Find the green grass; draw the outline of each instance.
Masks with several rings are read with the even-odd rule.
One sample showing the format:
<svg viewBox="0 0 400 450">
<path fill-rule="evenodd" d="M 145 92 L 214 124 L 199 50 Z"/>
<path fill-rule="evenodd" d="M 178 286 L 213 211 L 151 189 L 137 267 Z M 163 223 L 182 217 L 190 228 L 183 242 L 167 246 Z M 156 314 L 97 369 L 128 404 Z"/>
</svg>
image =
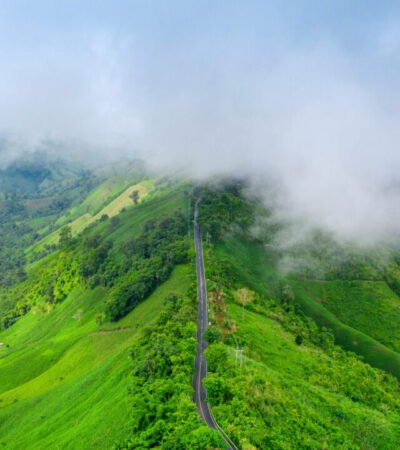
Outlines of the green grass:
<svg viewBox="0 0 400 450">
<path fill-rule="evenodd" d="M 62 303 L 49 312 L 31 311 L 14 325 L 0 335 L 0 341 L 5 344 L 0 351 L 0 439 L 9 449 L 75 449 L 79 448 L 94 449 L 110 448 L 113 441 L 122 438 L 129 411 L 127 391 L 129 366 L 128 349 L 140 335 L 142 329 L 156 318 L 166 296 L 171 293 L 182 294 L 188 289 L 190 266 L 178 266 L 171 277 L 146 300 L 119 322 L 98 325 L 95 320 L 107 293 L 103 287 L 92 291 L 84 291 L 77 289 Z"/>
<path fill-rule="evenodd" d="M 309 295 L 335 315 L 340 321 L 374 338 L 389 348 L 398 352 L 400 351 L 400 298 L 382 281 L 362 281 L 358 280 L 350 281 L 334 280 L 336 281 L 304 281 L 302 284 Z"/>
<path fill-rule="evenodd" d="M 56 214 L 52 214 L 54 215 L 36 217 L 31 219 L 27 219 L 17 223 L 23 223 L 36 229 L 37 228 L 46 226 L 52 222 L 56 217 Z"/>
<path fill-rule="evenodd" d="M 126 210 L 119 215 L 121 223 L 115 230 L 107 235 L 116 243 L 125 241 L 131 237 L 137 235 L 141 230 L 143 226 L 148 220 L 165 215 L 170 215 L 176 212 L 184 213 L 187 209 L 188 201 L 187 195 L 178 187 L 162 193 L 162 195 L 156 195 L 134 208 Z M 107 222 L 98 224 L 96 231 L 105 231 L 108 227 Z"/>
<path fill-rule="evenodd" d="M 275 257 L 260 244 L 254 241 L 227 239 L 214 247 L 207 247 L 206 264 L 211 312 L 209 317 L 215 327 L 220 329 L 224 344 L 223 348 L 228 357 L 225 363 L 220 344 L 210 344 L 206 353 L 210 370 L 206 380 L 209 398 L 216 419 L 240 448 L 303 449 L 340 448 L 347 449 L 378 449 L 397 450 L 400 437 L 400 406 L 398 381 L 384 372 L 372 367 L 353 354 L 334 346 L 328 332 L 321 330 L 305 316 L 310 316 L 333 329 L 338 344 L 364 356 L 365 360 L 392 373 L 399 373 L 398 354 L 381 345 L 370 337 L 344 324 L 320 302 L 299 291 L 311 288 L 307 281 L 294 278 L 284 279 L 278 274 Z M 280 299 L 282 283 L 291 285 L 295 294 L 294 300 L 303 312 Z M 245 309 L 244 317 L 237 290 L 242 288 L 255 290 L 247 295 L 249 302 Z M 243 350 L 243 365 L 236 353 L 237 346 Z M 381 284 L 376 289 L 385 295 L 389 292 Z M 226 270 L 225 262 L 229 262 L 230 270 Z M 295 343 L 300 336 L 302 343 Z"/>
<path fill-rule="evenodd" d="M 132 185 L 132 177 L 120 176 L 110 176 L 93 190 L 85 199 L 81 204 L 70 210 L 68 216 L 71 218 L 75 218 L 86 213 L 93 215 L 97 214 L 106 204 L 119 195 L 129 186 Z M 66 219 L 60 218 L 57 224 L 62 225 Z"/>
<path fill-rule="evenodd" d="M 108 239 L 112 240 L 118 244 L 131 238 L 140 233 L 144 224 L 149 220 L 157 218 L 163 215 L 169 215 L 175 212 L 179 212 L 185 215 L 188 219 L 188 226 L 191 226 L 190 219 L 187 215 L 188 211 L 188 204 L 189 200 L 187 194 L 183 192 L 181 184 L 179 186 L 149 193 L 145 201 L 132 208 L 127 209 L 119 214 L 120 224 L 114 231 L 110 232 L 108 228 L 109 222 L 98 222 L 92 230 L 88 229 L 84 232 L 93 233 L 102 233 L 106 235 Z M 33 272 L 39 268 L 42 264 L 52 256 L 47 256 L 38 261 L 34 261 L 26 265 L 25 269 L 29 273 Z"/>
<path fill-rule="evenodd" d="M 110 448 L 113 442 L 123 437 L 125 433 L 122 424 L 126 423 L 126 419 L 129 414 L 126 379 L 128 375 L 128 360 L 126 355 L 119 354 L 107 360 L 84 375 L 33 398 L 16 403 L 0 412 L 2 418 L 1 437 L 0 442 L 5 443 L 5 448 L 20 449 L 95 449 Z"/>
<path fill-rule="evenodd" d="M 295 301 L 305 313 L 314 319 L 319 324 L 331 328 L 334 333 L 336 342 L 344 348 L 354 352 L 364 357 L 366 361 L 376 367 L 386 370 L 400 378 L 400 354 L 388 348 L 368 335 L 350 326 L 343 323 L 331 312 L 320 303 L 313 298 L 305 289 L 302 281 L 290 279 L 290 283 L 294 290 L 295 294 Z"/>
<path fill-rule="evenodd" d="M 184 265 L 175 268 L 169 279 L 155 290 L 153 294 L 117 323 L 99 323 L 110 291 L 104 287 L 90 289 L 80 286 L 75 288 L 62 303 L 54 306 L 39 299 L 31 310 L 7 330 L 0 332 L 0 383 L 0 446 L 12 449 L 109 449 L 114 442 L 127 436 L 126 428 L 132 410 L 128 390 L 132 362 L 129 357 L 129 350 L 142 334 L 142 330 L 156 320 L 166 297 L 172 294 L 185 294 L 192 281 L 192 266 Z M 85 234 L 98 233 L 114 242 L 113 250 L 118 255 L 120 249 L 119 244 L 138 235 L 146 221 L 179 212 L 185 214 L 188 210 L 188 199 L 181 184 L 165 182 L 153 188 L 153 181 L 147 179 L 133 185 L 134 177 L 129 176 L 110 180 L 97 187 L 81 205 L 71 210 L 56 223 L 60 226 L 70 221 L 75 235 L 84 230 Z M 27 265 L 28 281 L 44 266 L 58 259 L 55 253 Z M 46 236 L 47 228 L 43 228 L 45 238 L 27 251 L 40 250 L 57 235 L 58 231 Z M 118 214 L 121 221 L 111 230 L 110 220 L 93 223 L 105 213 L 110 217 Z M 48 227 L 48 219 L 34 218 L 30 224 L 40 230 L 41 226 Z M 139 204 L 135 206 L 129 194 L 137 188 L 140 193 Z"/>
<path fill-rule="evenodd" d="M 386 370 L 400 378 L 400 354 L 395 351 L 400 344 L 398 319 L 399 309 L 398 300 L 395 294 L 383 283 L 378 281 L 362 282 L 338 282 L 335 286 L 333 282 L 319 282 L 307 280 L 299 280 L 293 276 L 285 281 L 292 287 L 295 294 L 294 302 L 298 305 L 305 314 L 311 317 L 321 326 L 325 326 L 333 330 L 336 342 L 344 348 L 360 355 L 369 363 L 376 367 Z M 279 277 L 273 256 L 268 254 L 262 245 L 249 241 L 227 240 L 216 247 L 216 254 L 221 258 L 227 259 L 235 269 L 240 279 L 252 289 L 268 297 L 279 297 Z M 383 344 L 390 339 L 392 349 Z M 350 298 L 353 306 L 348 306 Z M 377 323 L 383 318 L 382 324 Z"/>
<path fill-rule="evenodd" d="M 400 438 L 399 404 L 395 386 L 383 388 L 382 379 L 369 373 L 368 367 L 356 359 L 331 356 L 315 346 L 306 344 L 299 346 L 295 344 L 295 336 L 280 325 L 276 311 L 264 307 L 265 315 L 247 309 L 242 321 L 242 306 L 229 302 L 226 309 L 231 319 L 236 325 L 236 335 L 244 349 L 244 360 L 242 369 L 235 361 L 234 348 L 229 349 L 235 380 L 226 380 L 235 397 L 233 411 L 242 408 L 240 400 L 246 403 L 252 417 L 248 423 L 247 414 L 243 411 L 239 421 L 229 418 L 229 406 L 221 404 L 213 408 L 218 421 L 228 432 L 245 424 L 238 440 L 244 449 L 250 443 L 262 442 L 270 448 L 298 449 L 301 442 L 302 448 L 357 448 L 396 449 Z"/>
<path fill-rule="evenodd" d="M 130 207 L 134 205 L 131 197 L 130 197 L 133 191 L 138 191 L 139 195 L 138 202 L 141 202 L 146 197 L 153 186 L 153 183 L 149 180 L 147 180 L 142 182 L 134 184 L 128 188 L 126 190 L 113 200 L 94 216 L 96 220 L 103 215 L 107 215 L 110 217 L 112 217 L 119 214 L 122 209 Z"/>
<path fill-rule="evenodd" d="M 67 224 L 71 227 L 72 236 L 75 236 L 80 233 L 91 224 L 96 222 L 104 215 L 111 217 L 118 215 L 122 209 L 135 206 L 129 195 L 135 190 L 139 191 L 139 202 L 143 202 L 153 185 L 152 181 L 146 180 L 142 182 L 133 184 L 113 199 L 109 199 L 108 203 L 96 213 L 86 212 L 72 221 L 68 221 L 66 216 L 61 217 L 56 223 L 61 227 L 47 235 L 27 249 L 27 254 L 40 251 L 47 245 L 53 245 L 58 244 L 60 229 Z M 104 186 L 100 185 L 89 197 L 92 201 L 93 196 L 102 198 L 101 204 L 104 204 Z M 77 212 L 72 210 L 69 215 L 75 216 Z M 87 207 L 83 207 L 89 211 L 93 210 L 93 208 Z"/>
<path fill-rule="evenodd" d="M 244 282 L 253 289 L 260 291 L 267 295 L 272 293 L 277 289 L 279 282 L 279 274 L 276 265 L 276 260 L 275 256 L 267 252 L 264 245 L 256 242 L 237 239 L 228 239 L 219 243 L 215 249 L 216 255 L 223 259 L 227 259 L 234 268 Z"/>
</svg>

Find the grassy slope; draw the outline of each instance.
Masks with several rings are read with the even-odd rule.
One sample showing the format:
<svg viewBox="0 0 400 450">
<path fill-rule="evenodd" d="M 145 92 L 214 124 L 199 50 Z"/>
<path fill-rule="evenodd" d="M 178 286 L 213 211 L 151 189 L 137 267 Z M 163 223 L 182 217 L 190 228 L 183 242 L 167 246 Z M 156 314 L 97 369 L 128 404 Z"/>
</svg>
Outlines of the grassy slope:
<svg viewBox="0 0 400 450">
<path fill-rule="evenodd" d="M 0 349 L 0 443 L 11 449 L 75 448 L 110 448 L 113 441 L 124 438 L 125 432 L 122 427 L 131 411 L 127 394 L 128 372 L 129 368 L 128 349 L 139 336 L 142 329 L 156 318 L 164 298 L 171 293 L 180 294 L 186 292 L 190 280 L 188 266 L 182 266 L 175 269 L 171 277 L 148 298 L 127 316 L 115 323 L 96 324 L 96 318 L 101 311 L 108 291 L 100 286 L 94 290 L 75 289 L 63 303 L 46 312 L 36 307 L 0 335 L 0 342 L 5 343 Z M 133 237 L 139 232 L 147 220 L 177 211 L 186 212 L 188 203 L 181 186 L 159 187 L 142 203 L 119 214 L 120 222 L 114 230 L 109 230 L 110 221 L 100 223 L 86 232 L 106 234 L 116 245 Z M 114 201 L 105 206 L 112 208 L 111 214 L 116 212 Z M 34 270 L 42 261 L 30 265 L 29 271 Z M 146 182 L 144 186 L 147 190 L 151 186 Z"/>
<path fill-rule="evenodd" d="M 0 341 L 10 345 L 9 349 L 3 347 L 0 362 L 0 387 L 1 391 L 0 426 L 1 441 L 10 449 L 77 448 L 109 448 L 113 441 L 123 437 L 124 431 L 121 427 L 129 413 L 127 394 L 128 348 L 138 337 L 142 328 L 154 320 L 165 297 L 170 293 L 185 293 L 189 283 L 188 266 L 181 266 L 176 269 L 170 279 L 159 288 L 145 301 L 120 322 L 101 326 L 96 324 L 95 318 L 105 294 L 101 289 L 89 292 L 74 291 L 59 307 L 41 317 L 32 311 L 0 336 Z"/>
<path fill-rule="evenodd" d="M 128 239 L 134 233 L 138 233 L 144 224 L 149 220 L 155 217 L 159 217 L 163 215 L 170 215 L 176 211 L 185 214 L 188 208 L 188 201 L 187 197 L 180 188 L 173 188 L 165 191 L 153 197 L 142 204 L 137 208 L 127 209 L 118 216 L 121 221 L 120 225 L 113 231 L 109 234 L 109 238 L 114 240 L 117 243 Z M 107 223 L 99 224 L 98 230 L 107 228 Z"/>
<path fill-rule="evenodd" d="M 319 282 L 299 280 L 293 277 L 288 280 L 295 293 L 295 301 L 305 313 L 322 325 L 329 327 L 334 331 L 336 342 L 346 349 L 353 351 L 364 357 L 366 361 L 375 366 L 387 370 L 400 378 L 400 354 L 382 344 L 390 339 L 392 343 L 391 347 L 397 349 L 400 342 L 396 333 L 398 329 L 398 315 L 400 299 L 383 283 L 378 281 L 360 282 L 356 281 L 346 282 Z M 267 296 L 277 296 L 278 279 L 273 258 L 267 255 L 263 246 L 250 242 L 227 240 L 216 251 L 221 255 L 225 255 L 252 289 L 256 290 Z M 377 306 L 377 298 L 383 301 Z M 326 300 L 321 301 L 325 294 Z M 389 313 L 393 305 L 393 312 Z"/>
<path fill-rule="evenodd" d="M 182 190 L 182 186 L 159 190 L 149 194 L 145 202 L 141 203 L 136 207 L 127 209 L 118 215 L 120 222 L 118 226 L 114 231 L 109 231 L 109 221 L 97 223 L 95 229 L 86 231 L 95 233 L 99 232 L 107 234 L 108 238 L 112 240 L 117 244 L 130 238 L 140 231 L 143 225 L 149 220 L 163 215 L 168 215 L 178 211 L 182 213 L 187 217 L 188 209 L 188 197 Z M 38 261 L 32 262 L 26 265 L 25 269 L 29 273 L 37 269 L 38 266 L 50 256 L 47 256 Z"/>
<path fill-rule="evenodd" d="M 292 279 L 290 281 L 296 295 L 295 301 L 305 313 L 312 317 L 321 325 L 327 326 L 333 330 L 336 342 L 345 348 L 359 354 L 364 357 L 367 362 L 377 367 L 389 371 L 400 379 L 400 354 L 381 344 L 378 340 L 374 339 L 368 334 L 364 333 L 355 327 L 346 324 L 341 321 L 330 311 L 319 302 L 306 290 L 302 281 Z M 372 314 L 370 330 L 374 330 L 374 323 L 376 320 Z M 396 328 L 393 323 L 388 329 L 389 331 Z"/>
<path fill-rule="evenodd" d="M 139 191 L 139 202 L 143 200 L 148 194 L 152 187 L 152 182 L 148 180 L 134 184 L 127 188 L 121 193 L 112 199 L 113 191 L 107 190 L 109 182 L 105 182 L 94 190 L 86 199 L 87 205 L 83 204 L 79 211 L 87 211 L 75 219 L 69 222 L 66 216 L 61 217 L 56 223 L 61 227 L 67 223 L 71 228 L 72 234 L 76 235 L 83 231 L 87 226 L 97 221 L 104 215 L 111 217 L 118 215 L 123 208 L 127 208 L 134 206 L 130 194 L 135 190 Z M 59 229 L 47 235 L 28 249 L 28 253 L 42 250 L 47 245 L 52 245 L 57 244 L 59 237 Z M 97 207 L 107 202 L 105 195 L 109 195 L 109 202 L 98 212 Z M 77 211 L 72 211 L 68 216 L 75 216 Z"/>
<path fill-rule="evenodd" d="M 351 399 L 351 381 L 341 386 L 332 369 L 333 364 L 337 367 L 339 363 L 317 348 L 304 345 L 300 347 L 295 344 L 294 336 L 282 329 L 279 323 L 267 317 L 247 310 L 243 322 L 241 307 L 231 303 L 228 307 L 229 313 L 238 326 L 237 336 L 245 343 L 245 365 L 268 379 L 268 389 L 262 393 L 264 402 L 268 405 L 268 412 L 271 422 L 283 429 L 290 425 L 290 421 L 295 420 L 304 425 L 304 433 L 302 439 L 305 448 L 318 448 L 318 444 L 328 449 L 333 445 L 343 448 L 351 448 L 350 441 L 363 448 L 376 448 L 386 442 L 381 448 L 394 448 L 400 437 L 400 421 L 397 412 L 369 406 Z M 343 435 L 348 435 L 349 442 L 341 447 L 342 442 L 334 436 L 341 427 Z M 350 371 L 354 368 L 344 363 L 339 370 Z M 281 406 L 288 412 L 281 416 Z M 223 422 L 223 408 L 219 413 Z M 370 387 L 372 392 L 377 387 Z M 274 418 L 275 413 L 279 416 Z"/>
<path fill-rule="evenodd" d="M 388 347 L 398 352 L 400 351 L 400 342 L 397 338 L 400 334 L 400 298 L 382 281 L 366 281 L 362 280 L 346 281 L 337 280 L 335 281 L 308 281 L 303 283 L 304 288 L 310 296 L 334 314 L 341 321 L 376 339 Z"/>
<path fill-rule="evenodd" d="M 110 199 L 114 198 L 120 194 L 131 184 L 123 177 L 111 177 L 107 179 L 93 190 L 80 205 L 68 212 L 70 217 L 76 217 L 88 213 L 95 215 Z M 63 220 L 61 219 L 56 223 L 61 225 L 63 224 Z"/>
<path fill-rule="evenodd" d="M 295 429 L 299 434 L 303 448 L 375 448 L 396 449 L 400 438 L 400 421 L 395 397 L 385 397 L 379 379 L 369 376 L 368 366 L 340 358 L 336 359 L 317 347 L 306 343 L 301 346 L 295 345 L 295 336 L 283 328 L 273 309 L 264 308 L 265 314 L 247 310 L 242 321 L 242 308 L 227 295 L 227 313 L 234 326 L 236 336 L 244 349 L 244 371 L 236 366 L 235 374 L 239 377 L 231 389 L 248 404 L 253 417 L 243 426 L 244 416 L 236 423 L 229 417 L 230 407 L 222 404 L 214 407 L 215 416 L 228 433 L 242 427 L 245 431 L 240 438 L 236 434 L 236 440 L 244 448 L 253 448 L 249 442 L 269 442 L 268 448 L 296 448 Z M 250 242 L 226 241 L 214 249 L 219 260 L 228 259 L 233 266 L 243 285 L 255 290 L 268 298 L 274 297 L 277 284 L 273 261 L 266 255 L 262 247 Z M 376 405 L 360 402 L 354 390 L 352 373 L 365 383 L 364 390 L 377 399 Z M 231 363 L 235 367 L 235 351 L 230 347 Z M 348 339 L 353 339 L 357 335 L 355 330 L 350 329 Z M 293 435 L 287 435 L 289 429 Z"/>
</svg>

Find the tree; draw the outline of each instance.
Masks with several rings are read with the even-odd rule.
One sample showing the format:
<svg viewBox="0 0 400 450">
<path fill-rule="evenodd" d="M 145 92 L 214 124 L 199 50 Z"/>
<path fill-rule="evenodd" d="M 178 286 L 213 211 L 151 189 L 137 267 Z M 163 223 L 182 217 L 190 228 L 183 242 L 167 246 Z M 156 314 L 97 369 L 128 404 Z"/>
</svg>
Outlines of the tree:
<svg viewBox="0 0 400 450">
<path fill-rule="evenodd" d="M 227 351 L 225 346 L 221 343 L 215 343 L 210 345 L 209 345 L 205 353 L 206 358 L 208 367 L 211 372 L 221 373 L 226 370 L 226 365 L 228 357 Z"/>
<path fill-rule="evenodd" d="M 297 335 L 295 339 L 295 343 L 298 345 L 301 345 L 303 342 L 303 337 L 301 335 Z"/>
<path fill-rule="evenodd" d="M 207 449 L 223 448 L 224 444 L 222 438 L 218 433 L 218 432 L 205 426 L 200 427 L 195 429 L 182 439 L 182 442 L 187 450 L 204 449 L 209 450 Z"/>
<path fill-rule="evenodd" d="M 134 190 L 130 195 L 130 196 L 136 206 L 138 204 L 139 196 L 139 192 L 138 190 Z"/>
<path fill-rule="evenodd" d="M 59 234 L 59 243 L 60 247 L 66 247 L 71 242 L 72 238 L 72 232 L 71 227 L 67 225 L 63 228 L 62 229 Z"/>
<path fill-rule="evenodd" d="M 111 219 L 110 223 L 108 228 L 110 232 L 116 229 L 118 226 L 120 222 L 120 218 L 116 216 L 113 216 Z"/>
<path fill-rule="evenodd" d="M 220 403 L 224 402 L 229 394 L 225 378 L 221 376 L 215 376 L 208 375 L 204 382 L 207 393 L 207 401 L 212 405 L 216 405 Z"/>
<path fill-rule="evenodd" d="M 222 338 L 222 335 L 220 331 L 217 327 L 208 327 L 204 335 L 204 337 L 205 341 L 209 343 L 209 344 L 221 342 Z"/>
</svg>

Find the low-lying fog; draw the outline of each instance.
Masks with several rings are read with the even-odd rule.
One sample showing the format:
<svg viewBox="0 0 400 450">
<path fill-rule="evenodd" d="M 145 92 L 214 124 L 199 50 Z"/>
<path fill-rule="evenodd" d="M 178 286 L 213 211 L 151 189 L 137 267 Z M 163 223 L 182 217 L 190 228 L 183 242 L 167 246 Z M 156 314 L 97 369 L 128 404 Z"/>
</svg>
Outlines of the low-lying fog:
<svg viewBox="0 0 400 450">
<path fill-rule="evenodd" d="M 45 141 L 62 142 L 61 151 L 81 154 L 84 148 L 87 158 L 108 160 L 126 156 L 141 156 L 157 171 L 181 171 L 197 179 L 223 175 L 248 176 L 267 204 L 273 204 L 279 218 L 300 224 L 301 228 L 322 227 L 344 238 L 370 243 L 396 235 L 400 232 L 400 110 L 399 106 L 400 12 L 396 2 L 314 2 L 302 0 L 298 2 L 215 2 L 207 1 L 101 2 L 92 10 L 78 2 L 11 2 L 0 7 L 0 26 L 3 38 L 0 44 L 0 103 L 1 165 L 6 165 L 23 151 L 39 149 Z"/>
</svg>

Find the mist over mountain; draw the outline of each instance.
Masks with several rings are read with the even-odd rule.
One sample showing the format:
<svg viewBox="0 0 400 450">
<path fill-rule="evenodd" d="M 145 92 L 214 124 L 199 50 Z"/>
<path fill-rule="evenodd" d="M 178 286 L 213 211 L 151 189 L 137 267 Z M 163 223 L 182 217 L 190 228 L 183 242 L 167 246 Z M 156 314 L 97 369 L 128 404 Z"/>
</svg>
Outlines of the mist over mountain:
<svg viewBox="0 0 400 450">
<path fill-rule="evenodd" d="M 40 0 L 0 1 L 0 339 L 0 447 L 10 450 L 52 449 L 103 450 L 153 449 L 178 450 L 400 449 L 400 3 L 389 0 L 298 0 L 294 1 L 228 0 L 99 0 L 95 2 Z"/>
<path fill-rule="evenodd" d="M 96 162 L 116 160 L 122 157 L 142 157 L 156 172 L 177 173 L 199 179 L 230 175 L 249 177 L 255 190 L 264 194 L 266 204 L 273 205 L 279 220 L 296 223 L 296 234 L 308 228 L 321 227 L 344 239 L 355 239 L 369 244 L 399 235 L 400 212 L 399 171 L 399 69 L 400 29 L 394 18 L 399 12 L 395 2 L 386 2 L 381 8 L 358 4 L 301 1 L 289 6 L 254 1 L 245 6 L 238 3 L 174 2 L 170 8 L 160 2 L 143 5 L 120 1 L 115 5 L 101 4 L 94 15 L 85 13 L 87 6 L 79 6 L 82 15 L 75 15 L 77 3 L 64 4 L 56 10 L 48 1 L 34 7 L 26 5 L 26 16 L 17 15 L 14 6 L 2 6 L 1 26 L 7 39 L 0 46 L 0 54 L 4 62 L 0 79 L 0 132 L 2 136 L 0 165 L 7 165 L 25 151 L 34 152 L 49 141 L 59 154 Z M 24 29 L 17 40 L 17 28 Z"/>
</svg>

